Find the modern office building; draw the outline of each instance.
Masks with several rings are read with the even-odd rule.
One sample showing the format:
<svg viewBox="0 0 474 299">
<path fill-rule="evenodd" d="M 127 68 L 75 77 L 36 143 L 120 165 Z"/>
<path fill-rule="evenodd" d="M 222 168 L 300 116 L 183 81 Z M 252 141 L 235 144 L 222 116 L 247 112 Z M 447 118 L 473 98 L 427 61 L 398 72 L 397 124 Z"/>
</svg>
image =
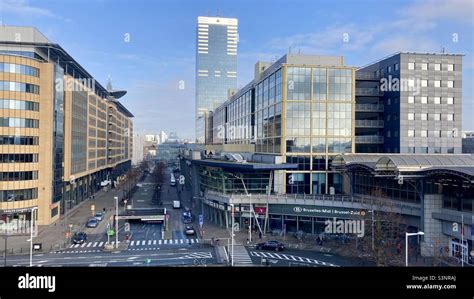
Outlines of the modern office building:
<svg viewBox="0 0 474 299">
<path fill-rule="evenodd" d="M 369 153 L 436 153 L 446 154 L 462 152 L 461 132 L 462 128 L 462 55 L 449 54 L 411 53 L 401 52 L 360 68 L 356 71 L 356 152 Z"/>
<path fill-rule="evenodd" d="M 1 216 L 4 221 L 15 219 L 29 219 L 32 207 L 38 207 L 38 225 L 47 225 L 55 221 L 66 211 L 88 198 L 101 187 L 101 182 L 115 180 L 130 166 L 132 155 L 133 134 L 132 115 L 117 99 L 127 92 L 106 89 L 99 83 L 59 45 L 48 40 L 43 34 L 33 27 L 0 26 L 0 204 Z"/>
<path fill-rule="evenodd" d="M 135 134 L 133 138 L 133 150 L 132 165 L 138 165 L 144 160 L 145 142 L 145 137 L 141 134 Z"/>
<path fill-rule="evenodd" d="M 238 33 L 238 20 L 232 18 L 210 17 L 198 17 L 196 55 L 196 141 L 203 144 L 205 141 L 206 121 L 205 114 L 213 110 L 216 105 L 219 105 L 227 99 L 228 90 L 237 88 L 237 55 Z"/>
<path fill-rule="evenodd" d="M 228 228 L 232 217 L 230 205 L 234 205 L 234 222 L 246 230 L 249 224 L 258 222 L 265 231 L 295 232 L 301 230 L 312 235 L 324 232 L 324 222 L 335 217 L 345 219 L 359 219 L 370 216 L 371 211 L 393 211 L 403 218 L 405 231 L 423 230 L 426 235 L 419 246 L 423 255 L 432 256 L 448 247 L 451 257 L 472 250 L 472 235 L 461 240 L 459 232 L 451 230 L 453 221 L 461 227 L 462 214 L 467 235 L 473 220 L 472 189 L 472 177 L 474 173 L 474 161 L 470 155 L 460 155 L 460 137 L 455 132 L 461 129 L 461 55 L 400 53 L 358 70 L 344 65 L 342 56 L 287 55 L 274 63 L 257 63 L 253 80 L 214 110 L 208 119 L 212 125 L 207 131 L 205 152 L 182 151 L 180 168 L 188 178 L 186 183 L 198 200 L 206 220 Z M 405 84 L 400 90 L 396 84 Z"/>
<path fill-rule="evenodd" d="M 462 133 L 462 153 L 465 153 L 474 154 L 474 132 L 472 131 L 466 131 Z"/>
<path fill-rule="evenodd" d="M 355 151 L 354 134 L 354 108 L 355 68 L 345 66 L 343 56 L 320 56 L 287 54 L 273 64 L 257 62 L 254 80 L 240 90 L 213 112 L 212 136 L 214 145 L 226 145 L 220 148 L 240 152 L 252 152 L 280 156 L 283 163 L 298 163 L 299 167 L 294 171 L 284 171 L 279 174 L 278 179 L 280 185 L 276 191 L 280 193 L 293 193 L 322 194 L 340 191 L 341 180 L 338 175 L 330 171 L 329 167 L 332 157 L 339 153 L 351 153 Z M 292 184 L 284 183 L 292 180 Z"/>
</svg>

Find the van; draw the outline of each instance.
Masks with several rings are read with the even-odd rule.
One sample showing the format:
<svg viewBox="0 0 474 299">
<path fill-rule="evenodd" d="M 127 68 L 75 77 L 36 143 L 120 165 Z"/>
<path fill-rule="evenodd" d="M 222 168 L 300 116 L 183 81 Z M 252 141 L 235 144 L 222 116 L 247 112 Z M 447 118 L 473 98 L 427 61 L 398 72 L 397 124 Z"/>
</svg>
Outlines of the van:
<svg viewBox="0 0 474 299">
<path fill-rule="evenodd" d="M 178 209 L 180 209 L 180 201 L 178 200 L 174 200 L 173 203 L 173 208 Z"/>
</svg>

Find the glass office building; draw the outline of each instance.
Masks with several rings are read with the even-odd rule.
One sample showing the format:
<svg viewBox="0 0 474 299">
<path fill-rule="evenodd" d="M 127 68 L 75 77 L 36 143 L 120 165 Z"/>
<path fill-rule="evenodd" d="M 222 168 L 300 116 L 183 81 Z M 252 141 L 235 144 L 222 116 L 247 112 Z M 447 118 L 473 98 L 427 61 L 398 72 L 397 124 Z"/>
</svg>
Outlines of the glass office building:
<svg viewBox="0 0 474 299">
<path fill-rule="evenodd" d="M 345 66 L 341 56 L 324 56 L 287 54 L 273 64 L 268 64 L 259 70 L 256 69 L 255 79 L 216 109 L 213 118 L 213 143 L 241 145 L 244 152 L 247 148 L 242 145 L 254 145 L 255 153 L 281 156 L 284 162 L 298 164 L 298 170 L 280 171 L 274 175 L 280 184 L 273 187 L 277 193 L 323 194 L 341 192 L 342 184 L 341 175 L 330 170 L 330 161 L 337 153 L 354 153 L 354 125 L 355 83 L 354 68 Z"/>
<path fill-rule="evenodd" d="M 215 17 L 198 17 L 196 56 L 196 141 L 199 143 L 204 143 L 205 133 L 205 113 L 213 110 L 227 99 L 228 95 L 229 89 L 235 89 L 237 85 L 237 61 L 238 23 L 238 19 Z"/>
</svg>

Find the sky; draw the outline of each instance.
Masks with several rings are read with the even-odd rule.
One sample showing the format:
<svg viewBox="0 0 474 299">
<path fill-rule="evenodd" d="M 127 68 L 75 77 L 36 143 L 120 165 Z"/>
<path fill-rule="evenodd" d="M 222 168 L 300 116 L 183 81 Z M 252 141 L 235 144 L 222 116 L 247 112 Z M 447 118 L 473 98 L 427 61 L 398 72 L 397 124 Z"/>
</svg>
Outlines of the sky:
<svg viewBox="0 0 474 299">
<path fill-rule="evenodd" d="M 289 52 L 290 46 L 292 53 L 324 55 L 343 55 L 348 66 L 362 66 L 399 51 L 412 51 L 440 53 L 443 47 L 446 53 L 463 54 L 463 130 L 474 130 L 474 92 L 472 87 L 474 80 L 474 0 L 383 1 L 361 0 L 320 1 L 312 0 L 223 0 L 219 1 L 175 0 L 46 0 L 37 1 L 17 0 L 0 0 L 0 20 L 3 25 L 35 26 L 51 41 L 60 45 L 104 86 L 110 76 L 114 89 L 127 89 L 127 95 L 120 100 L 135 116 L 134 131 L 138 133 L 176 132 L 181 138 L 194 139 L 196 29 L 198 16 L 216 16 L 237 18 L 239 22 L 238 67 L 238 87 L 244 87 L 253 77 L 255 61 L 273 61 Z M 184 81 L 184 88 L 180 88 L 180 81 Z"/>
</svg>

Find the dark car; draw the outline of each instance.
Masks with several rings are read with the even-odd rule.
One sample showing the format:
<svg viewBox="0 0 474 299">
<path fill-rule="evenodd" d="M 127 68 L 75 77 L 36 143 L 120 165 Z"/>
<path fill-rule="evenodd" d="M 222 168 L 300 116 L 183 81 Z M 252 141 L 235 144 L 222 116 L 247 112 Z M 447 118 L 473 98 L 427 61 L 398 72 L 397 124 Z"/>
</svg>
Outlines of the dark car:
<svg viewBox="0 0 474 299">
<path fill-rule="evenodd" d="M 256 249 L 261 250 L 270 250 L 281 251 L 285 249 L 284 244 L 280 242 L 276 241 L 265 241 L 267 242 L 259 243 L 256 245 Z"/>
<path fill-rule="evenodd" d="M 72 238 L 72 242 L 75 244 L 83 244 L 87 239 L 87 234 L 83 232 L 78 232 L 80 233 L 75 233 Z"/>
</svg>

